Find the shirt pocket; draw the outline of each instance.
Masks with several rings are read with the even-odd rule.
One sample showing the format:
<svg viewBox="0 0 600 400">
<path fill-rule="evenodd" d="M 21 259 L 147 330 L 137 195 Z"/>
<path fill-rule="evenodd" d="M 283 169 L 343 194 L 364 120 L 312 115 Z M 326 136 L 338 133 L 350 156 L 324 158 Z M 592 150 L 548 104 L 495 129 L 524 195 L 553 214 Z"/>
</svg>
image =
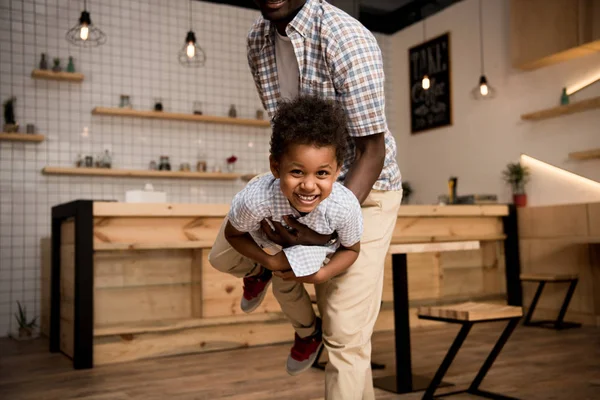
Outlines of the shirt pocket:
<svg viewBox="0 0 600 400">
<path fill-rule="evenodd" d="M 336 100 L 336 93 L 335 88 L 332 82 L 328 80 L 321 81 L 308 79 L 306 78 L 301 78 L 301 93 L 305 95 L 314 95 L 327 100 Z"/>
</svg>

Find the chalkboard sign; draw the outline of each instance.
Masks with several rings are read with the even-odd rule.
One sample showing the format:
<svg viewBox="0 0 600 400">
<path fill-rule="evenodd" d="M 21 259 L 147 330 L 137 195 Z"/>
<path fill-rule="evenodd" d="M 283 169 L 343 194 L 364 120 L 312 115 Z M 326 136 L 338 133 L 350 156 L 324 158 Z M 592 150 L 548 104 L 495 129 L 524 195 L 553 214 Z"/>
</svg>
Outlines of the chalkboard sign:
<svg viewBox="0 0 600 400">
<path fill-rule="evenodd" d="M 413 134 L 435 128 L 452 125 L 451 87 L 450 52 L 450 43 L 449 32 L 409 49 L 409 55 L 411 122 L 411 130 Z M 430 87 L 426 91 L 422 86 L 423 74 L 427 74 L 430 80 Z"/>
</svg>

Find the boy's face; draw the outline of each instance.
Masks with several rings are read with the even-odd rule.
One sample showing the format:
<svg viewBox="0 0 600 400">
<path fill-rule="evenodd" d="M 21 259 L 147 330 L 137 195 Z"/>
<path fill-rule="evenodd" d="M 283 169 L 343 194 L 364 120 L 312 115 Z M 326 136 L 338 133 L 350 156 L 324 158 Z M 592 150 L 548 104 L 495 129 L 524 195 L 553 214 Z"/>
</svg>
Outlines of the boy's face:
<svg viewBox="0 0 600 400">
<path fill-rule="evenodd" d="M 333 185 L 339 175 L 340 169 L 335 156 L 335 149 L 330 146 L 318 148 L 310 145 L 291 145 L 279 162 L 270 157 L 271 171 L 276 178 L 280 178 L 280 186 L 283 193 L 294 208 L 300 212 L 309 212 L 315 209 L 319 203 L 329 196 Z"/>
</svg>

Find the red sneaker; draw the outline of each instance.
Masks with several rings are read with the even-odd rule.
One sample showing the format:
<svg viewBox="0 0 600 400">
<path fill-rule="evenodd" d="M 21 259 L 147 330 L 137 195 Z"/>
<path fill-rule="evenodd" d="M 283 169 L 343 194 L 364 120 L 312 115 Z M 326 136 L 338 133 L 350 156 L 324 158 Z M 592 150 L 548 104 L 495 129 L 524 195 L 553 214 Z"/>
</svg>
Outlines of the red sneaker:
<svg viewBox="0 0 600 400">
<path fill-rule="evenodd" d="M 243 288 L 243 295 L 240 306 L 244 312 L 249 313 L 253 311 L 260 306 L 267 292 L 267 290 L 271 282 L 272 275 L 271 271 L 263 267 L 263 271 L 257 275 L 243 278 L 244 285 Z"/>
<path fill-rule="evenodd" d="M 311 367 L 318 355 L 323 345 L 322 340 L 322 333 L 320 327 L 320 321 L 317 319 L 317 331 L 312 335 L 306 338 L 302 338 L 295 334 L 295 341 L 287 360 L 286 369 L 288 373 L 293 376 L 297 375 L 307 370 Z"/>
</svg>

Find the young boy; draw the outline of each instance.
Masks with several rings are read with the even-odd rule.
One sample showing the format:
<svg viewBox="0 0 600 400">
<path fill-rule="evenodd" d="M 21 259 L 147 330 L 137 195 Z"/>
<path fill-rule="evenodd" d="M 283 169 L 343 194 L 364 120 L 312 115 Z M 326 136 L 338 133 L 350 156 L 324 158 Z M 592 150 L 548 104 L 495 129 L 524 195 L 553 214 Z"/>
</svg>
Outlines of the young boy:
<svg viewBox="0 0 600 400">
<path fill-rule="evenodd" d="M 347 136 L 345 114 L 340 105 L 314 97 L 301 96 L 291 101 L 281 103 L 274 118 L 270 152 L 270 172 L 255 178 L 234 197 L 225 223 L 221 230 L 225 238 L 238 255 L 228 254 L 217 238 L 209 257 L 210 263 L 218 269 L 244 278 L 244 293 L 241 303 L 242 311 L 253 312 L 261 304 L 271 280 L 275 280 L 273 291 L 283 311 L 292 322 L 296 331 L 294 344 L 285 367 L 290 375 L 296 375 L 310 368 L 322 344 L 320 325 L 315 316 L 309 296 L 300 282 L 294 282 L 296 295 L 286 295 L 293 289 L 277 275 L 273 279 L 273 271 L 293 271 L 293 275 L 306 283 L 322 283 L 343 272 L 353 264 L 359 253 L 363 224 L 360 204 L 352 192 L 336 181 L 347 149 Z M 270 219 L 288 226 L 283 217 L 291 216 L 321 234 L 337 233 L 337 239 L 325 246 L 294 246 L 283 249 L 269 240 L 261 229 L 261 221 Z M 314 327 L 313 332 L 306 335 L 307 325 L 302 325 L 301 319 Z"/>
</svg>

